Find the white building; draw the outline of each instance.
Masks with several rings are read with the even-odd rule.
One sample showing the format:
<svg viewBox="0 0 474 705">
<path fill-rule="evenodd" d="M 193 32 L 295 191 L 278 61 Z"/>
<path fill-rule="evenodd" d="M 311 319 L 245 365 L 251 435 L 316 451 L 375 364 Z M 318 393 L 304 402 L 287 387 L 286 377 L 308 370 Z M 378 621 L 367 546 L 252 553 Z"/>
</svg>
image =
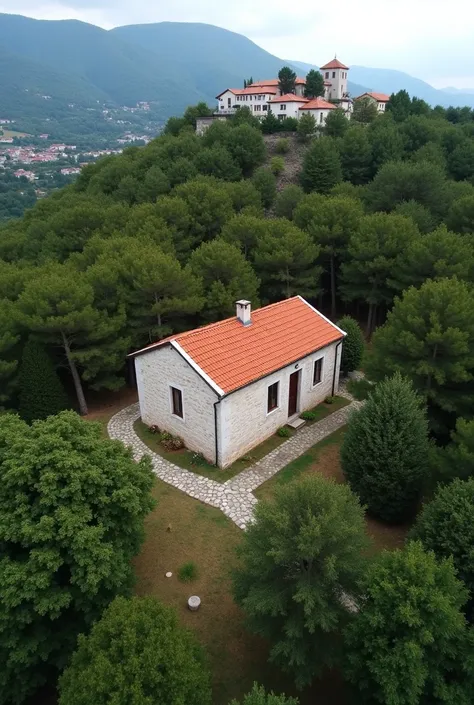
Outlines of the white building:
<svg viewBox="0 0 474 705">
<path fill-rule="evenodd" d="M 270 111 L 280 120 L 290 117 L 298 119 L 299 117 L 299 109 L 310 101 L 309 100 L 294 94 L 286 94 L 281 96 L 272 98 L 268 103 Z"/>
<path fill-rule="evenodd" d="M 376 92 L 366 92 L 353 100 L 358 101 L 364 99 L 368 100 L 372 103 L 376 104 L 378 112 L 385 112 L 387 103 L 390 99 L 390 96 L 382 93 Z"/>
<path fill-rule="evenodd" d="M 269 109 L 281 120 L 287 117 L 299 118 L 302 114 L 300 110 L 308 101 L 304 97 L 306 78 L 298 77 L 295 82 L 295 90 L 293 94 L 282 95 L 278 79 L 270 79 L 257 81 L 243 89 L 228 88 L 216 97 L 218 102 L 216 114 L 223 116 L 233 114 L 239 107 L 246 106 L 257 117 L 264 118 Z M 341 107 L 349 118 L 352 110 L 352 101 L 349 96 L 348 89 L 348 73 L 349 69 L 336 58 L 320 68 L 324 81 L 325 96 L 314 100 L 324 100 L 328 106 L 328 101 L 332 101 L 335 107 Z M 310 108 L 318 112 L 314 116 L 319 124 L 324 124 L 330 108 L 324 108 L 325 112 L 321 112 L 322 108 Z"/>
<path fill-rule="evenodd" d="M 302 412 L 315 406 L 338 389 L 342 342 L 345 333 L 300 297 L 296 296 L 253 312 L 249 301 L 237 301 L 237 316 L 204 327 L 171 336 L 134 353 L 140 408 L 142 421 L 182 438 L 188 448 L 201 453 L 210 462 L 224 468 L 249 451 Z"/>
<path fill-rule="evenodd" d="M 300 117 L 305 111 L 314 117 L 317 126 L 324 126 L 326 122 L 327 117 L 331 111 L 337 109 L 337 105 L 327 101 L 319 97 L 306 102 L 306 103 L 299 108 L 299 113 Z"/>
</svg>

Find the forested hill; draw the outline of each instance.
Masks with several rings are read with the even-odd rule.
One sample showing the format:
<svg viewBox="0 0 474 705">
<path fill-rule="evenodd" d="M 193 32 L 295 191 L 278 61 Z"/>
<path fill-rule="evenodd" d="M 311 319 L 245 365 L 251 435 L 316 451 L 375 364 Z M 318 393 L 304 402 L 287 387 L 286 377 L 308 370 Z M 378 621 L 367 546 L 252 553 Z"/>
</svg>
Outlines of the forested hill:
<svg viewBox="0 0 474 705">
<path fill-rule="evenodd" d="M 85 106 L 105 102 L 114 106 L 121 105 L 133 106 L 139 101 L 150 101 L 157 117 L 164 120 L 183 111 L 186 105 L 204 100 L 212 104 L 217 93 L 227 87 L 242 86 L 244 78 L 252 76 L 255 80 L 275 76 L 286 61 L 267 52 L 242 35 L 215 26 L 196 23 L 163 23 L 120 27 L 107 31 L 93 25 L 73 20 L 57 21 L 36 20 L 17 15 L 0 14 L 0 117 L 38 118 L 38 113 L 46 113 L 58 104 L 79 103 Z M 372 74 L 350 74 L 355 83 L 348 82 L 351 93 L 357 95 L 369 88 L 389 92 L 406 86 L 393 83 L 392 73 L 377 69 L 376 86 Z M 418 81 L 416 94 L 434 104 L 474 105 L 474 96 L 460 94 L 452 95 L 438 91 Z M 305 65 L 295 62 L 296 71 L 303 74 Z M 52 104 L 45 106 L 42 95 L 51 96 Z M 423 85 L 431 90 L 429 97 L 423 94 Z M 406 76 L 407 86 L 410 92 L 409 82 L 418 80 Z M 403 85 L 404 74 L 395 72 Z M 322 63 L 330 57 L 314 57 Z"/>
</svg>

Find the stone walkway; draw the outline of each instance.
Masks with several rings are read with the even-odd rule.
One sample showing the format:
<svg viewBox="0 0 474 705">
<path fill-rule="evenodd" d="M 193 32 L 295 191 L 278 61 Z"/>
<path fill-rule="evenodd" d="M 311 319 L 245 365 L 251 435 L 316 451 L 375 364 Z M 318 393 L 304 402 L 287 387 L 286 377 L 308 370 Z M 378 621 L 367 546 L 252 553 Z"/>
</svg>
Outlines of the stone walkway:
<svg viewBox="0 0 474 705">
<path fill-rule="evenodd" d="M 121 441 L 132 448 L 134 457 L 137 461 L 145 454 L 151 458 L 155 473 L 161 479 L 192 497 L 221 510 L 243 530 L 252 519 L 253 509 L 257 501 L 253 493 L 254 490 L 314 445 L 347 423 L 348 418 L 353 409 L 360 407 L 362 403 L 355 401 L 344 389 L 340 389 L 339 394 L 351 400 L 350 404 L 311 426 L 306 426 L 292 437 L 252 466 L 226 482 L 222 483 L 206 478 L 175 465 L 149 449 L 135 433 L 133 426 L 140 415 L 138 402 L 124 409 L 112 417 L 107 428 L 110 437 Z"/>
</svg>

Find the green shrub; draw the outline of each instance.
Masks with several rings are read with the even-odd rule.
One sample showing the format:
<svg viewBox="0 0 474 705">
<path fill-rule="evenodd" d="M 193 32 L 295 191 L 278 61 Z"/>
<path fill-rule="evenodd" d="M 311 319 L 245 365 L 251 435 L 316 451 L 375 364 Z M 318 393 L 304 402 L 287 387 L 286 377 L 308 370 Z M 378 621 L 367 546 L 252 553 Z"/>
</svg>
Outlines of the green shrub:
<svg viewBox="0 0 474 705">
<path fill-rule="evenodd" d="M 324 400 L 325 403 L 329 405 L 330 405 L 336 402 L 337 399 L 336 396 L 327 396 Z"/>
<path fill-rule="evenodd" d="M 311 421 L 315 420 L 317 416 L 316 412 L 310 410 L 306 411 L 305 411 L 300 414 L 300 418 L 307 421 Z"/>
<path fill-rule="evenodd" d="M 184 441 L 178 436 L 173 436 L 169 434 L 166 434 L 167 438 L 163 438 L 164 434 L 162 433 L 161 444 L 165 450 L 170 451 L 174 451 L 179 450 L 185 447 Z"/>
<path fill-rule="evenodd" d="M 272 173 L 276 176 L 282 173 L 284 169 L 285 163 L 283 158 L 281 157 L 273 157 L 271 161 L 270 170 L 271 168 Z"/>
<path fill-rule="evenodd" d="M 337 322 L 338 327 L 347 333 L 342 345 L 341 372 L 346 375 L 350 372 L 359 369 L 364 351 L 365 347 L 365 340 L 361 329 L 356 320 L 349 316 L 345 316 Z"/>
<path fill-rule="evenodd" d="M 29 423 L 39 419 L 45 419 L 49 416 L 54 415 L 70 407 L 67 396 L 50 358 L 44 347 L 33 339 L 29 339 L 23 350 L 19 376 L 19 413 L 22 418 Z"/>
<path fill-rule="evenodd" d="M 245 695 L 241 703 L 243 705 L 299 705 L 299 700 L 292 697 L 288 697 L 284 694 L 278 695 L 272 692 L 267 692 L 264 687 L 254 683 L 251 691 Z M 232 700 L 230 705 L 240 705 L 237 700 Z"/>
<path fill-rule="evenodd" d="M 211 688 L 209 671 L 202 651 L 194 636 L 180 625 L 176 611 L 152 597 L 135 597 L 129 600 L 121 598 L 114 600 L 86 636 L 80 635 L 77 649 L 59 682 L 59 705 L 140 705 L 175 705 L 179 703 L 189 705 L 211 705 Z"/>
<path fill-rule="evenodd" d="M 290 148 L 290 143 L 288 138 L 281 138 L 277 141 L 276 145 L 275 150 L 278 154 L 285 154 L 289 152 Z"/>
<path fill-rule="evenodd" d="M 429 452 L 428 429 L 426 414 L 410 382 L 398 373 L 377 385 L 362 408 L 351 415 L 341 450 L 342 469 L 352 488 L 373 515 L 387 521 L 403 521 L 412 516 L 418 505 L 427 473 Z"/>
<path fill-rule="evenodd" d="M 198 576 L 198 572 L 197 567 L 194 562 L 190 561 L 183 564 L 179 569 L 178 574 L 178 578 L 181 582 L 188 583 L 196 580 Z"/>
<path fill-rule="evenodd" d="M 365 378 L 360 379 L 349 379 L 347 383 L 347 391 L 357 400 L 361 401 L 367 399 L 369 395 L 374 389 L 374 384 L 373 384 Z"/>
<path fill-rule="evenodd" d="M 290 437 L 291 433 L 289 428 L 287 427 L 282 427 L 277 430 L 277 435 L 282 438 L 286 438 Z"/>
</svg>

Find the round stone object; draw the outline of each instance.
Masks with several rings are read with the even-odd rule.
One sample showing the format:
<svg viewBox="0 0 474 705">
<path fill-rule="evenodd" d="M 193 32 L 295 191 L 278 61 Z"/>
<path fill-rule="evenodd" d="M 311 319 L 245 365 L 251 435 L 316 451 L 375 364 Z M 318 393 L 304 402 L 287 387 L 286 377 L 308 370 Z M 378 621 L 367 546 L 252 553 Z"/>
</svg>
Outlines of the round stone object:
<svg viewBox="0 0 474 705">
<path fill-rule="evenodd" d="M 170 571 L 166 572 L 165 577 L 167 578 L 171 578 L 172 576 L 172 572 L 168 572 Z"/>
<path fill-rule="evenodd" d="M 188 600 L 188 606 L 191 611 L 197 611 L 199 608 L 201 603 L 201 599 L 197 596 L 190 596 Z"/>
</svg>

